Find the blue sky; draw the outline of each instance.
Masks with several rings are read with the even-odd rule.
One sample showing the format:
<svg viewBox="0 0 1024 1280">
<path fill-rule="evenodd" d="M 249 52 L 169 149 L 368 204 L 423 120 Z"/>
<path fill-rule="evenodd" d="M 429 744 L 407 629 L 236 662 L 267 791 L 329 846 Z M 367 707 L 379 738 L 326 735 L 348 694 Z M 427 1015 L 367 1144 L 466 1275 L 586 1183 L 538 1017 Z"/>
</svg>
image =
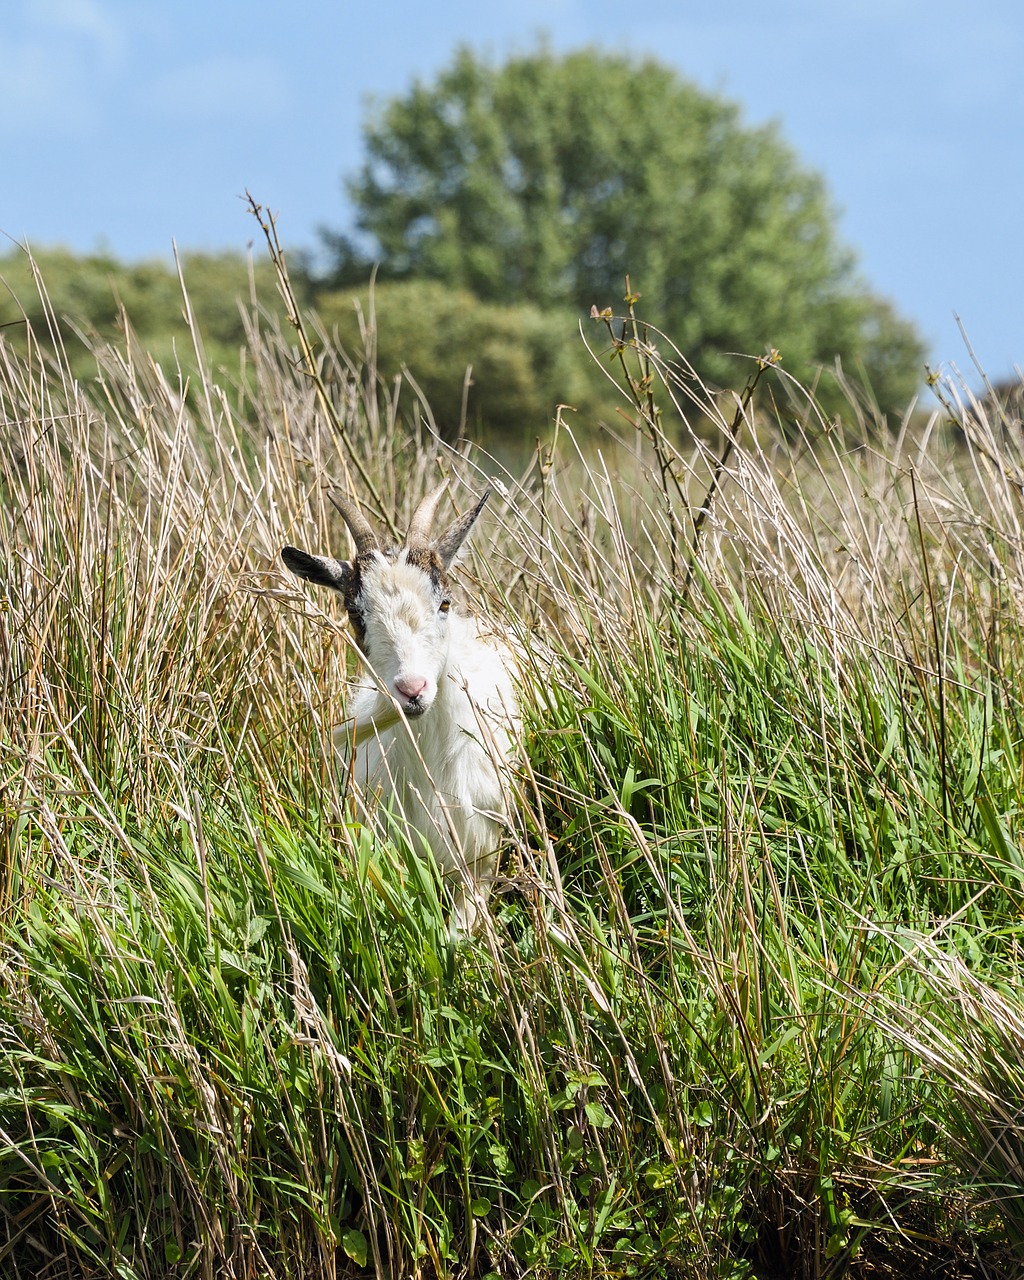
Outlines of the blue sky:
<svg viewBox="0 0 1024 1280">
<path fill-rule="evenodd" d="M 496 56 L 529 49 L 542 32 L 556 50 L 589 44 L 657 56 L 690 79 L 737 102 L 751 125 L 774 119 L 803 161 L 822 172 L 841 215 L 839 225 L 871 285 L 918 323 L 937 363 L 971 364 L 953 317 L 958 313 L 981 362 L 995 379 L 1024 364 L 1024 9 L 1018 0 L 898 0 L 776 0 L 772 3 L 649 0 L 635 7 L 608 0 L 520 0 L 514 5 L 373 0 L 284 4 L 229 0 L 7 0 L 0 40 L 4 126 L 0 141 L 0 231 L 40 247 L 108 248 L 123 258 L 169 255 L 173 241 L 183 248 L 244 248 L 256 231 L 241 198 L 246 188 L 277 213 L 284 242 L 313 249 L 319 225 L 344 228 L 349 217 L 340 179 L 361 161 L 360 125 L 367 97 L 401 93 L 415 76 L 430 79 L 461 41 Z"/>
</svg>

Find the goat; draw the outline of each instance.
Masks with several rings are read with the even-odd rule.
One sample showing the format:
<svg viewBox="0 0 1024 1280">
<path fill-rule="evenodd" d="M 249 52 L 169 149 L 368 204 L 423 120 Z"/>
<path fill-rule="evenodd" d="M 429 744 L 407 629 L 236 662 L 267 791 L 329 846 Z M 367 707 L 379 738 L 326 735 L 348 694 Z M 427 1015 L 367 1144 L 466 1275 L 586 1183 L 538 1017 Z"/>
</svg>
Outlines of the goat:
<svg viewBox="0 0 1024 1280">
<path fill-rule="evenodd" d="M 388 796 L 412 841 L 417 833 L 447 879 L 455 881 L 455 906 L 450 925 L 455 936 L 472 933 L 494 878 L 509 808 L 504 766 L 514 752 L 519 726 L 511 652 L 501 643 L 483 634 L 477 620 L 453 609 L 447 571 L 490 495 L 486 492 L 469 511 L 432 540 L 430 530 L 447 481 L 423 499 L 414 512 L 403 547 L 385 548 L 356 504 L 340 494 L 331 496 L 354 538 L 355 556 L 345 562 L 285 546 L 281 558 L 292 573 L 343 595 L 356 645 L 368 669 L 348 699 L 347 719 L 334 733 L 363 789 Z"/>
</svg>

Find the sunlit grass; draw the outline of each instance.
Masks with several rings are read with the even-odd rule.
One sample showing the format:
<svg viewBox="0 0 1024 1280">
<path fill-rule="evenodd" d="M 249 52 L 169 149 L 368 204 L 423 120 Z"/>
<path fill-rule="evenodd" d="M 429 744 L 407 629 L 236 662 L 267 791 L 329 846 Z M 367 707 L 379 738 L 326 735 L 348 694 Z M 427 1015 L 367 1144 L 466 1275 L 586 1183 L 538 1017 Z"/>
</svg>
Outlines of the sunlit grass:
<svg viewBox="0 0 1024 1280">
<path fill-rule="evenodd" d="M 1022 927 L 1022 557 L 1018 439 L 976 402 L 910 419 L 894 434 L 818 422 L 807 399 L 773 417 L 705 393 L 663 341 L 628 323 L 616 373 L 625 388 L 621 442 L 576 447 L 568 418 L 520 474 L 505 473 L 478 451 L 459 457 L 402 423 L 395 390 L 366 367 L 318 348 L 312 321 L 295 351 L 265 318 L 250 317 L 246 377 L 230 387 L 207 371 L 189 387 L 137 348 L 96 350 L 97 378 L 83 385 L 33 347 L 0 366 L 0 905 L 3 933 L 0 1039 L 0 1263 L 11 1276 L 423 1275 L 771 1275 L 910 1274 L 987 1253 L 1005 1270 L 1021 1249 L 1019 962 Z M 282 543 L 345 547 L 324 486 L 348 483 L 399 524 L 441 467 L 461 476 L 457 504 L 489 478 L 496 497 L 460 573 L 467 598 L 510 637 L 520 657 L 527 736 L 512 845 L 487 925 L 470 944 L 452 945 L 445 891 L 431 867 L 381 829 L 357 824 L 329 746 L 351 665 L 339 612 L 299 591 L 276 564 Z"/>
</svg>

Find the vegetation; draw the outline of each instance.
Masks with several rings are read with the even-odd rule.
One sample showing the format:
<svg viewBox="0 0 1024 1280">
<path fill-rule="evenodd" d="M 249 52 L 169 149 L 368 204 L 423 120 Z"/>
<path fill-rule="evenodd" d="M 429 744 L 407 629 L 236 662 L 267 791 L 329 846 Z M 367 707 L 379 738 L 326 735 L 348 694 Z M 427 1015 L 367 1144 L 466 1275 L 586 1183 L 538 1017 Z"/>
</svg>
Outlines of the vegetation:
<svg viewBox="0 0 1024 1280">
<path fill-rule="evenodd" d="M 379 105 L 365 126 L 366 162 L 347 188 L 357 211 L 355 234 L 330 237 L 340 284 L 364 284 L 372 262 L 381 263 L 381 279 L 430 279 L 499 304 L 568 307 L 583 315 L 616 303 L 626 275 L 643 295 L 645 309 L 674 339 L 701 376 L 726 385 L 741 375 L 733 353 L 783 349 L 787 370 L 800 380 L 816 379 L 840 357 L 848 373 L 864 377 L 885 412 L 901 412 L 920 382 L 924 349 L 918 333 L 858 279 L 852 254 L 837 241 L 834 215 L 821 178 L 801 165 L 774 126 L 748 128 L 734 105 L 700 91 L 658 62 L 588 50 L 560 56 L 545 49 L 494 66 L 464 47 L 432 84 L 416 82 L 407 94 Z M 818 391 L 832 405 L 842 402 L 828 374 Z"/>
<path fill-rule="evenodd" d="M 630 314 L 609 322 L 633 433 L 616 453 L 585 459 L 563 425 L 519 481 L 497 474 L 491 529 L 464 564 L 465 585 L 521 648 L 528 734 L 507 876 L 480 937 L 454 947 L 435 872 L 383 830 L 354 824 L 340 794 L 329 734 L 343 698 L 348 658 L 340 612 L 296 588 L 277 565 L 280 544 L 345 545 L 324 486 L 351 482 L 372 513 L 405 513 L 439 469 L 453 468 L 473 491 L 494 464 L 409 433 L 397 415 L 398 388 L 328 349 L 309 363 L 306 327 L 282 335 L 266 315 L 248 325 L 247 376 L 230 387 L 201 359 L 193 396 L 183 406 L 176 378 L 137 349 L 91 344 L 98 379 L 76 383 L 61 355 L 4 347 L 0 383 L 0 1263 L 10 1277 L 377 1276 L 786 1276 L 1011 1274 L 1024 1256 L 1020 1123 L 1024 635 L 1019 440 L 949 386 L 949 412 L 885 452 L 847 449 L 840 427 L 790 443 L 741 396 L 719 426 L 728 448 L 716 456 L 694 434 L 684 455 L 672 441 L 716 405 Z"/>
<path fill-rule="evenodd" d="M 104 251 L 82 256 L 60 249 L 27 252 L 18 247 L 0 258 L 0 326 L 9 344 L 24 354 L 30 337 L 51 353 L 59 346 L 65 366 L 79 379 L 95 377 L 96 365 L 92 350 L 97 342 L 108 343 L 124 332 L 128 316 L 132 334 L 149 355 L 170 371 L 179 367 L 188 375 L 197 367 L 196 341 L 200 342 L 199 360 L 238 376 L 239 355 L 247 340 L 240 303 L 250 303 L 257 295 L 265 306 L 272 306 L 275 292 L 273 267 L 268 258 L 248 260 L 240 254 L 183 252 L 176 267 L 159 259 L 137 263 L 123 263 Z M 187 299 L 183 297 L 180 276 L 188 281 Z"/>
<path fill-rule="evenodd" d="M 345 350 L 361 351 L 372 335 L 378 372 L 392 383 L 403 373 L 421 391 L 420 404 L 442 436 L 450 441 L 466 437 L 486 442 L 491 451 L 519 451 L 545 432 L 560 402 L 573 406 L 582 421 L 593 421 L 611 400 L 608 381 L 580 343 L 579 319 L 568 309 L 545 311 L 533 305 L 501 306 L 481 302 L 471 294 L 429 280 L 378 284 L 372 292 L 328 291 L 317 294 L 316 310 L 325 332 L 334 335 Z"/>
<path fill-rule="evenodd" d="M 465 436 L 486 440 L 491 448 L 517 456 L 544 432 L 560 402 L 570 403 L 586 422 L 612 411 L 608 381 L 579 341 L 579 319 L 572 311 L 494 305 L 431 281 L 412 281 L 367 287 L 368 274 L 357 291 L 319 287 L 301 268 L 290 277 L 305 312 L 314 312 L 313 341 L 318 350 L 338 344 L 372 365 L 381 378 L 407 384 L 401 412 L 415 423 L 426 413 L 435 429 L 450 441 Z M 94 346 L 126 336 L 165 369 L 194 381 L 204 364 L 232 383 L 249 375 L 238 359 L 248 344 L 247 317 L 257 296 L 276 324 L 284 319 L 269 258 L 183 253 L 177 268 L 159 260 L 128 265 L 104 254 L 79 256 L 60 249 L 29 253 L 17 249 L 0 259 L 0 327 L 13 347 L 25 355 L 29 336 L 52 355 L 59 345 L 64 365 L 81 381 L 97 376 Z M 182 281 L 187 285 L 188 314 L 183 306 Z"/>
</svg>

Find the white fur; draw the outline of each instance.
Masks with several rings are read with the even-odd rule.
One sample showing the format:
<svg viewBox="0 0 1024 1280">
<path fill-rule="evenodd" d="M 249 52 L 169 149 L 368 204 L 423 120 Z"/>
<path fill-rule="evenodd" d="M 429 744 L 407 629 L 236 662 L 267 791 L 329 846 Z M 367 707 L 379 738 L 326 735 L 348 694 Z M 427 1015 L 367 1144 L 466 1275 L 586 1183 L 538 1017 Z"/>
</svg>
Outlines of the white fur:
<svg viewBox="0 0 1024 1280">
<path fill-rule="evenodd" d="M 380 553 L 363 572 L 359 599 L 366 631 L 364 652 L 372 667 L 350 696 L 347 721 L 335 730 L 336 743 L 349 758 L 354 747 L 354 772 L 365 793 L 380 791 L 404 824 L 414 845 L 426 846 L 445 875 L 455 883 L 456 905 L 452 921 L 453 932 L 471 933 L 486 902 L 496 870 L 509 812 L 506 766 L 519 736 L 511 653 L 503 644 L 483 635 L 476 619 L 440 609 L 441 599 L 425 571 L 407 561 L 404 549 L 393 562 Z M 425 686 L 413 703 L 397 687 L 404 681 L 407 687 Z"/>
</svg>

